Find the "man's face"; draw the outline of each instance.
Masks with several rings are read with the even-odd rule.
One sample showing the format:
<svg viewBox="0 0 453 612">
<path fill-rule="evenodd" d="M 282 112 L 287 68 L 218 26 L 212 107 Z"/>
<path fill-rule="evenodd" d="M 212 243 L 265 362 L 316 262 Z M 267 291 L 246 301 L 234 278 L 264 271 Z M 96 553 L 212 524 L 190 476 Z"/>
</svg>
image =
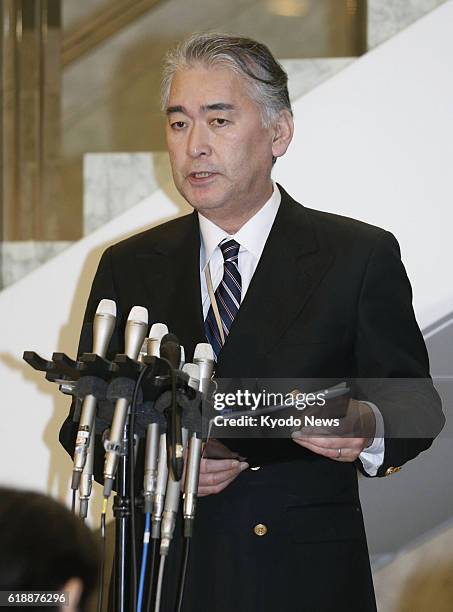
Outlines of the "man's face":
<svg viewBox="0 0 453 612">
<path fill-rule="evenodd" d="M 166 135 L 174 181 L 178 190 L 193 207 L 211 219 L 241 217 L 259 209 L 271 195 L 272 191 L 270 176 L 272 164 L 274 128 L 263 128 L 259 106 L 249 97 L 245 80 L 226 67 L 205 67 L 199 66 L 176 71 L 171 86 L 167 111 Z"/>
</svg>

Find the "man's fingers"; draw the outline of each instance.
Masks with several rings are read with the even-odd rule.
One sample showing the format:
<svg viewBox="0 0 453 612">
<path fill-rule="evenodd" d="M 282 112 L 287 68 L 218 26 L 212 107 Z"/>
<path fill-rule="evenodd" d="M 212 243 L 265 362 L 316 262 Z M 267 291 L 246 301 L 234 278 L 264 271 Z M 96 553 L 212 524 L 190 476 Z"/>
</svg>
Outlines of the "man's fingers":
<svg viewBox="0 0 453 612">
<path fill-rule="evenodd" d="M 293 434 L 293 440 L 298 444 L 317 454 L 339 461 L 351 462 L 356 460 L 365 445 L 365 439 L 361 438 L 323 438 L 303 437 Z M 339 451 L 341 448 L 341 454 Z"/>
<path fill-rule="evenodd" d="M 225 459 L 226 460 L 210 459 L 202 459 L 200 465 L 200 474 L 206 473 L 217 472 L 224 472 L 230 470 L 238 470 L 241 463 L 237 460 Z"/>
<path fill-rule="evenodd" d="M 243 463 L 235 462 L 238 464 L 233 468 L 225 471 L 215 472 L 207 472 L 200 475 L 198 490 L 198 496 L 204 496 L 219 493 L 227 487 L 241 472 L 249 467 L 247 463 Z"/>
<path fill-rule="evenodd" d="M 349 453 L 349 449 L 342 448 L 340 456 L 338 448 L 332 448 L 320 447 L 310 443 L 311 442 L 304 440 L 305 441 L 295 440 L 299 445 L 304 447 L 311 451 L 328 458 L 333 459 L 340 461 L 351 461 L 351 457 Z"/>
<path fill-rule="evenodd" d="M 202 460 L 199 480 L 198 495 L 203 496 L 218 493 L 227 487 L 241 472 L 250 466 L 245 462 L 240 462 L 236 460 Z"/>
<path fill-rule="evenodd" d="M 213 471 L 200 473 L 199 482 L 201 486 L 215 486 L 223 482 L 231 479 L 236 477 L 239 473 L 248 467 L 248 464 L 236 462 L 235 466 L 229 469 L 220 471 Z"/>
</svg>

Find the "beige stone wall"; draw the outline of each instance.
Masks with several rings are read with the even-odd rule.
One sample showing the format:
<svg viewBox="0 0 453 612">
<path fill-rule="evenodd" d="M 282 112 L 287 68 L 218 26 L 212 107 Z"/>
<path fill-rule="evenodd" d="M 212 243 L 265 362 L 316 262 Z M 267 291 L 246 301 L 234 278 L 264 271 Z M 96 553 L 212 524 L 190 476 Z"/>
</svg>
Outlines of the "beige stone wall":
<svg viewBox="0 0 453 612">
<path fill-rule="evenodd" d="M 379 612 L 451 612 L 453 608 L 453 525 L 439 532 L 430 539 L 416 547 L 400 554 L 396 559 L 374 574 L 374 580 Z"/>
<path fill-rule="evenodd" d="M 64 236 L 67 217 L 61 205 L 59 184 L 60 146 L 60 98 L 61 86 L 60 53 L 60 0 L 4 0 L 0 5 L 1 37 L 1 65 L 0 76 L 2 99 L 0 111 L 1 130 L 2 166 L 1 196 L 3 225 L 1 238 L 5 240 L 57 240 Z"/>
</svg>

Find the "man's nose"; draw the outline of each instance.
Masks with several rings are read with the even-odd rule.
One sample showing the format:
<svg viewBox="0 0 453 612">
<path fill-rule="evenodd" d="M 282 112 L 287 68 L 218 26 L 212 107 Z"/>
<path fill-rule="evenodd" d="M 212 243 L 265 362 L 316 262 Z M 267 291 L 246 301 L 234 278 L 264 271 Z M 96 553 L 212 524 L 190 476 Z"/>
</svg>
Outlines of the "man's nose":
<svg viewBox="0 0 453 612">
<path fill-rule="evenodd" d="M 206 126 L 194 124 L 191 128 L 190 131 L 187 144 L 188 154 L 190 157 L 197 158 L 201 156 L 209 156 L 211 153 L 211 147 L 209 139 L 210 134 Z"/>
</svg>

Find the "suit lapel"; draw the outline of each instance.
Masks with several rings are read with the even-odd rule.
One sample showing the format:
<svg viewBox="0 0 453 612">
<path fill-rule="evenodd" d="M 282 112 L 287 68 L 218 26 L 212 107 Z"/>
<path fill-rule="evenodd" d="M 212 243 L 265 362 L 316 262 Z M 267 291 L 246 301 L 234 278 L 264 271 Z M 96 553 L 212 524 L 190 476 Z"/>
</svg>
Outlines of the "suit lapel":
<svg viewBox="0 0 453 612">
<path fill-rule="evenodd" d="M 137 255 L 137 261 L 144 281 L 152 315 L 153 322 L 163 322 L 167 324 L 170 332 L 175 333 L 186 351 L 186 359 L 191 361 L 195 345 L 199 342 L 206 342 L 202 315 L 199 264 L 200 241 L 198 219 L 195 212 L 170 225 L 160 237 L 159 241 Z"/>
<path fill-rule="evenodd" d="M 320 248 L 315 232 L 310 222 L 305 208 L 296 202 L 279 186 L 282 196 L 281 204 L 255 273 L 219 357 L 219 369 L 237 362 L 239 355 L 241 362 L 256 359 L 256 355 L 270 350 L 300 314 L 304 306 L 332 263 L 333 257 L 327 249 Z"/>
</svg>

